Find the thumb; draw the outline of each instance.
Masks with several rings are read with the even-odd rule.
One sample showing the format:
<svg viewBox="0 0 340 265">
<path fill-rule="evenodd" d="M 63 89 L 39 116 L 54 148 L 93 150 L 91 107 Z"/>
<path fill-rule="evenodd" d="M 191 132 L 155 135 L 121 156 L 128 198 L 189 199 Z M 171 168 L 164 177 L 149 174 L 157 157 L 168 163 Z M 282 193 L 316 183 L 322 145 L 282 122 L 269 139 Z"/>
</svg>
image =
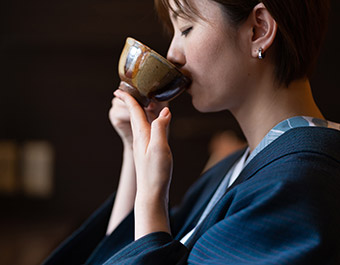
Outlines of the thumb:
<svg viewBox="0 0 340 265">
<path fill-rule="evenodd" d="M 158 118 L 153 121 L 151 125 L 151 129 L 150 142 L 157 144 L 167 143 L 167 133 L 171 118 L 171 114 L 169 109 L 170 108 L 167 107 L 163 108 L 158 117 Z"/>
</svg>

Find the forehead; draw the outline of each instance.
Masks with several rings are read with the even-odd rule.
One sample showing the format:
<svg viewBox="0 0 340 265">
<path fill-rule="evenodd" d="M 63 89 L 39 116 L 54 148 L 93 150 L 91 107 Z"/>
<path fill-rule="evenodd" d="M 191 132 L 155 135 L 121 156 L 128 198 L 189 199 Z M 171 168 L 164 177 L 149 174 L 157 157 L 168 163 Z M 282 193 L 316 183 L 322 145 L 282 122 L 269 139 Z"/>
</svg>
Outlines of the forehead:
<svg viewBox="0 0 340 265">
<path fill-rule="evenodd" d="M 213 21 L 217 17 L 219 17 L 221 13 L 221 9 L 218 3 L 214 1 L 210 0 L 166 0 L 164 0 L 168 2 L 168 10 L 170 18 L 177 21 L 177 18 L 188 19 L 197 21 L 198 20 L 202 20 L 206 22 Z"/>
<path fill-rule="evenodd" d="M 155 0 L 155 6 L 159 16 L 163 22 L 165 28 L 171 36 L 174 32 L 174 25 L 177 24 L 178 20 L 187 20 L 196 22 L 212 24 L 221 23 L 225 25 L 229 24 L 225 16 L 220 4 L 215 1 L 211 0 Z"/>
<path fill-rule="evenodd" d="M 176 20 L 178 17 L 181 18 L 185 18 L 185 19 L 189 18 L 193 19 L 199 16 L 199 13 L 196 7 L 196 1 L 188 0 L 163 0 L 163 3 L 166 2 L 166 7 L 168 10 L 170 17 L 171 18 Z"/>
</svg>

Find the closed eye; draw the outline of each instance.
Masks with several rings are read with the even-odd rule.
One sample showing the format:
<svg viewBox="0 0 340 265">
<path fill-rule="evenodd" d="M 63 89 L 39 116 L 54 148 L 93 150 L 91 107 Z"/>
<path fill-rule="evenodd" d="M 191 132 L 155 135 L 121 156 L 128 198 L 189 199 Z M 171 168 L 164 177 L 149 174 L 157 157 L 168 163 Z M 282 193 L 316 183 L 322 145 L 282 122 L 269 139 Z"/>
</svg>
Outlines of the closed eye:
<svg viewBox="0 0 340 265">
<path fill-rule="evenodd" d="M 193 28 L 192 26 L 188 28 L 181 32 L 181 36 L 182 36 L 186 37 L 190 32 Z"/>
</svg>

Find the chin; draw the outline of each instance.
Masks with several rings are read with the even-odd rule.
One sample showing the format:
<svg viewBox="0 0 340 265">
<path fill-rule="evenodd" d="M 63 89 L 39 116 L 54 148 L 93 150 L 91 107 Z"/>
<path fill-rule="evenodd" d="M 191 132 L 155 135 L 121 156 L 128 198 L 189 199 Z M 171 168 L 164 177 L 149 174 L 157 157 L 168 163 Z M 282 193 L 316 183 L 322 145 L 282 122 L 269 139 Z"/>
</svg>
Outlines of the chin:
<svg viewBox="0 0 340 265">
<path fill-rule="evenodd" d="M 215 112 L 216 110 L 216 105 L 210 93 L 206 93 L 206 90 L 204 89 L 200 86 L 196 86 L 192 84 L 188 92 L 190 94 L 193 107 L 198 111 L 204 113 Z"/>
<path fill-rule="evenodd" d="M 194 96 L 193 98 L 192 96 L 192 104 L 194 108 L 198 111 L 203 113 L 214 112 L 216 111 L 214 107 L 205 99 L 195 100 Z"/>
<path fill-rule="evenodd" d="M 217 112 L 221 111 L 226 110 L 228 109 L 223 102 L 214 102 L 213 100 L 209 100 L 210 98 L 207 99 L 207 97 L 203 98 L 202 97 L 198 98 L 192 96 L 192 104 L 195 109 L 200 112 L 204 113 Z"/>
</svg>

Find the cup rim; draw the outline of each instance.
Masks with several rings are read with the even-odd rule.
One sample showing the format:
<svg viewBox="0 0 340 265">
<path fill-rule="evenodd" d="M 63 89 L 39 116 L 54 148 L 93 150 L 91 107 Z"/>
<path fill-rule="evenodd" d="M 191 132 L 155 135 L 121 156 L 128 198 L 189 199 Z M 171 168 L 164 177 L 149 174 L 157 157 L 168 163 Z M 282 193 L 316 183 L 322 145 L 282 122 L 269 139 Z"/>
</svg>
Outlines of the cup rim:
<svg viewBox="0 0 340 265">
<path fill-rule="evenodd" d="M 157 57 L 159 59 L 166 64 L 173 68 L 179 72 L 184 75 L 175 65 L 157 52 L 152 49 L 148 46 L 132 37 L 127 37 L 126 40 L 127 43 L 130 39 L 131 40 L 137 43 L 141 46 L 145 47 L 148 51 L 154 53 Z"/>
</svg>

